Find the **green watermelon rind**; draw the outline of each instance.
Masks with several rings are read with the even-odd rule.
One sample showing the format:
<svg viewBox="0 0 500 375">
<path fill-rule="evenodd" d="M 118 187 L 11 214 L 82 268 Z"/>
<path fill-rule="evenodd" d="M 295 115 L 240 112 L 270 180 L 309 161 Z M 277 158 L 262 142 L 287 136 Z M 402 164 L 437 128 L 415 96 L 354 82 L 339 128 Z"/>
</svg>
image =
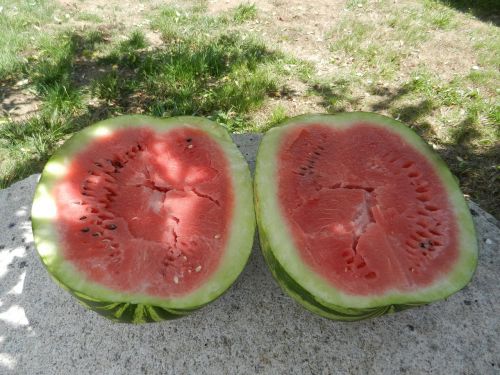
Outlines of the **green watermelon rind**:
<svg viewBox="0 0 500 375">
<path fill-rule="evenodd" d="M 422 305 L 426 303 L 387 305 L 378 307 L 361 309 L 351 308 L 329 304 L 328 305 L 318 299 L 305 289 L 286 272 L 276 259 L 271 251 L 268 243 L 266 230 L 259 225 L 259 238 L 263 255 L 270 269 L 273 276 L 281 287 L 285 291 L 300 304 L 310 311 L 327 318 L 342 321 L 354 321 L 371 318 L 383 315 L 387 313 L 391 313 Z"/>
<path fill-rule="evenodd" d="M 361 112 L 353 112 L 334 115 L 304 115 L 289 119 L 278 126 L 268 131 L 263 138 L 258 150 L 254 183 L 254 195 L 259 233 L 263 253 L 272 273 L 284 290 L 305 307 L 312 311 L 328 318 L 342 320 L 357 320 L 390 312 L 397 311 L 443 299 L 460 290 L 470 282 L 476 268 L 478 249 L 474 226 L 468 207 L 455 179 L 442 159 L 412 130 L 400 122 L 378 114 Z M 363 296 L 348 294 L 334 287 L 303 262 L 293 242 L 293 237 L 281 213 L 277 198 L 277 162 L 276 157 L 282 135 L 294 127 L 304 124 L 319 123 L 338 128 L 344 128 L 360 122 L 366 122 L 383 127 L 397 133 L 410 145 L 426 157 L 436 171 L 446 190 L 455 215 L 459 238 L 459 257 L 452 270 L 444 274 L 429 286 L 412 292 L 389 291 L 381 295 Z"/>
<path fill-rule="evenodd" d="M 198 309 L 215 300 L 231 286 L 244 268 L 251 252 L 255 228 L 255 222 L 251 176 L 247 163 L 227 132 L 222 126 L 203 118 L 185 116 L 163 119 L 137 115 L 117 117 L 97 123 L 77 133 L 62 145 L 46 164 L 35 192 L 32 210 L 32 226 L 36 248 L 43 263 L 54 280 L 73 295 L 85 306 L 113 320 L 136 323 L 176 318 Z M 89 280 L 69 262 L 64 259 L 58 246 L 58 238 L 55 225 L 56 209 L 55 202 L 50 192 L 57 182 L 64 174 L 73 156 L 98 137 L 108 134 L 114 130 L 143 125 L 151 126 L 157 131 L 168 131 L 182 127 L 195 127 L 208 133 L 219 145 L 226 155 L 230 168 L 234 197 L 234 208 L 231 229 L 225 252 L 216 271 L 198 288 L 187 295 L 164 298 L 155 297 L 142 294 L 121 292 L 110 289 Z"/>
</svg>

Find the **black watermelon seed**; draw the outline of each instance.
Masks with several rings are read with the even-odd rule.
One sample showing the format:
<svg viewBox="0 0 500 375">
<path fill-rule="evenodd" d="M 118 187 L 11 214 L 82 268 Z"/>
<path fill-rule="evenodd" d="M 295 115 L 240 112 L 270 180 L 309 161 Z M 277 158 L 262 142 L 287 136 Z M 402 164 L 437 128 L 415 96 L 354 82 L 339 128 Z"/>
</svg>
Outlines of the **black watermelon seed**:
<svg viewBox="0 0 500 375">
<path fill-rule="evenodd" d="M 90 231 L 91 230 L 87 227 L 86 227 L 81 230 L 81 231 L 85 233 Z"/>
<path fill-rule="evenodd" d="M 116 168 L 122 168 L 123 166 L 121 162 L 116 160 L 117 161 L 111 161 L 111 164 Z"/>
<path fill-rule="evenodd" d="M 431 245 L 432 247 L 432 242 L 430 241 L 426 242 L 422 242 L 419 244 L 420 248 L 424 249 L 428 249 Z"/>
<path fill-rule="evenodd" d="M 192 141 L 192 138 L 188 138 L 187 137 L 186 142 L 188 142 L 188 143 Z"/>
<path fill-rule="evenodd" d="M 107 224 L 107 229 L 112 230 L 114 230 L 118 227 L 114 224 L 109 224 L 108 226 Z"/>
<path fill-rule="evenodd" d="M 78 219 L 80 220 L 84 220 L 88 217 L 85 216 L 83 216 Z"/>
<path fill-rule="evenodd" d="M 100 236 L 100 233 L 96 232 L 92 234 L 93 237 L 97 237 Z"/>
</svg>

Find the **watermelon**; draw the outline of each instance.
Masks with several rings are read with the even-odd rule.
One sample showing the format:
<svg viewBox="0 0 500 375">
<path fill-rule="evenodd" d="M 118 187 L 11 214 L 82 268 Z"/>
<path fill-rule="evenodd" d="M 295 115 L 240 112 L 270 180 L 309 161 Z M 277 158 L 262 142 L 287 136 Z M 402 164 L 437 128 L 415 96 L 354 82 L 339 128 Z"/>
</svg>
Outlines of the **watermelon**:
<svg viewBox="0 0 500 375">
<path fill-rule="evenodd" d="M 181 317 L 213 301 L 232 285 L 245 266 L 251 251 L 255 226 L 251 177 L 245 160 L 223 127 L 205 119 L 190 117 L 159 119 L 143 116 L 123 116 L 101 122 L 86 128 L 69 139 L 46 164 L 36 190 L 32 210 L 32 225 L 36 247 L 43 263 L 53 279 L 77 298 L 85 306 L 115 321 L 141 323 Z"/>
<path fill-rule="evenodd" d="M 264 256 L 273 275 L 285 291 L 310 311 L 331 319 L 350 321 L 373 317 L 446 298 L 464 287 L 471 279 L 477 264 L 477 242 L 470 212 L 455 179 L 445 164 L 421 138 L 402 123 L 380 115 L 367 113 L 346 113 L 337 115 L 309 115 L 293 118 L 266 133 L 258 150 L 254 188 L 259 235 Z"/>
</svg>

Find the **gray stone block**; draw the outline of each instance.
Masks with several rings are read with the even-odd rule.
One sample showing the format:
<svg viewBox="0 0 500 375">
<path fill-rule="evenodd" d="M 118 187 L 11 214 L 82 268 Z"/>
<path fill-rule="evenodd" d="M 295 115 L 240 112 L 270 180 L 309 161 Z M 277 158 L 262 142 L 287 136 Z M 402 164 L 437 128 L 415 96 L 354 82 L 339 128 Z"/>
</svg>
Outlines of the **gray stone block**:
<svg viewBox="0 0 500 375">
<path fill-rule="evenodd" d="M 72 297 L 53 282 L 39 260 L 34 248 L 29 216 L 33 193 L 38 176 L 34 175 L 0 191 L 0 374 L 285 374 L 403 374 L 498 374 L 500 370 L 500 230 L 497 221 L 471 201 L 470 206 L 478 233 L 480 256 L 476 275 L 468 287 L 444 301 L 371 320 L 350 323 L 334 322 L 311 314 L 283 293 L 271 276 L 262 258 L 257 239 L 248 266 L 233 287 L 213 304 L 183 319 L 139 326 L 114 323 L 84 308 Z M 253 168 L 259 135 L 234 135 L 235 140 Z"/>
</svg>

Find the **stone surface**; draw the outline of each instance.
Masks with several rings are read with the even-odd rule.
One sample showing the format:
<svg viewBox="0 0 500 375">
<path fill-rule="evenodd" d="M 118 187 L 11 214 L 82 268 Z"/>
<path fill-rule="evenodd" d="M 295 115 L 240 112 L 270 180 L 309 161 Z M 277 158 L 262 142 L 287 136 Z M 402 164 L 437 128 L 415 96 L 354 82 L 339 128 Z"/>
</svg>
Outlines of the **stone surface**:
<svg viewBox="0 0 500 375">
<path fill-rule="evenodd" d="M 273 280 L 262 258 L 257 240 L 249 263 L 243 274 L 229 292 L 207 307 L 181 320 L 136 326 L 113 323 L 82 307 L 68 294 L 51 281 L 35 252 L 29 218 L 32 196 L 38 176 L 34 175 L 0 192 L 0 374 L 138 374 L 142 373 L 203 374 L 325 374 L 339 373 L 431 374 L 498 374 L 500 370 L 500 233 L 497 221 L 474 204 L 470 203 L 480 241 L 480 259 L 476 275 L 468 287 L 444 301 L 371 320 L 352 323 L 333 322 L 309 313 L 284 294 Z M 235 135 L 241 150 L 253 166 L 259 135 Z"/>
</svg>

